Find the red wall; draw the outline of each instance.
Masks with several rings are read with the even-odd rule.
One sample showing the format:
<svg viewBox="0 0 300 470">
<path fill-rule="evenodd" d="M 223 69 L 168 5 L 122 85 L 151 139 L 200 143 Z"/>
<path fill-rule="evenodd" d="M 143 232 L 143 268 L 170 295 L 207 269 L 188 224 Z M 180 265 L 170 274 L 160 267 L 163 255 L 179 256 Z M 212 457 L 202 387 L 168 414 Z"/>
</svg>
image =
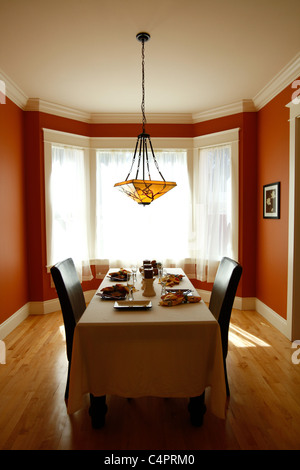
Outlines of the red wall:
<svg viewBox="0 0 300 470">
<path fill-rule="evenodd" d="M 288 258 L 288 206 L 289 184 L 289 110 L 286 106 L 292 99 L 293 88 L 289 86 L 279 94 L 258 112 L 257 131 L 258 139 L 257 156 L 257 191 L 258 195 L 257 206 L 257 251 L 256 274 L 256 297 L 284 318 L 286 318 L 287 308 L 287 280 Z M 281 189 L 280 220 L 263 219 L 263 185 L 280 181 Z"/>
<path fill-rule="evenodd" d="M 6 97 L 6 104 L 0 104 L 0 324 L 28 302 L 28 288 L 26 242 L 26 227 L 24 174 L 24 155 L 23 122 L 24 113 Z"/>
</svg>

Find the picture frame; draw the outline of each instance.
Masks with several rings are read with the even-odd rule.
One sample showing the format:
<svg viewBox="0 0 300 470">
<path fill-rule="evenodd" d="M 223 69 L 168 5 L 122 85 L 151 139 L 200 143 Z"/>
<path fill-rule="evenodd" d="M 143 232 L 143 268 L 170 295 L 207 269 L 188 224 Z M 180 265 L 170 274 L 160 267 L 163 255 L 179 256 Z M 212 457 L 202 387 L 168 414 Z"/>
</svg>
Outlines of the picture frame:
<svg viewBox="0 0 300 470">
<path fill-rule="evenodd" d="M 263 218 L 270 219 L 280 219 L 280 182 L 275 182 L 277 183 L 267 184 L 263 186 Z"/>
</svg>

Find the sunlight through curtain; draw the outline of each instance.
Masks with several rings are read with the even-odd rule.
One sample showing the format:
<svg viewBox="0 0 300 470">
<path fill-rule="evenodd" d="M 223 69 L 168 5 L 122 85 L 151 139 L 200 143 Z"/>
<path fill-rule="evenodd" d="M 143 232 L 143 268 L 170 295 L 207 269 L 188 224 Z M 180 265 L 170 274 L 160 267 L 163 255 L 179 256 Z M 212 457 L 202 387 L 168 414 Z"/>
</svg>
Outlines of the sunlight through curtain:
<svg viewBox="0 0 300 470">
<path fill-rule="evenodd" d="M 80 280 L 89 280 L 93 278 L 89 262 L 90 258 L 88 245 L 89 213 L 88 194 L 86 180 L 88 160 L 84 158 L 84 151 L 80 149 L 52 146 L 52 167 L 50 183 L 50 193 L 52 214 L 51 261 L 52 265 L 69 257 L 73 258 Z"/>
<path fill-rule="evenodd" d="M 230 145 L 199 149 L 194 158 L 194 191 L 193 195 L 194 207 L 195 240 L 194 255 L 196 263 L 197 278 L 202 281 L 213 282 L 220 261 L 223 256 L 232 257 L 233 252 L 232 245 L 232 199 L 231 195 L 232 191 L 231 164 L 231 149 Z"/>
<path fill-rule="evenodd" d="M 190 189 L 187 168 L 187 156 L 185 151 L 178 151 L 156 152 L 156 157 L 160 170 L 168 180 L 177 181 L 177 186 L 169 192 L 146 207 L 139 205 L 114 188 L 114 183 L 125 178 L 132 159 L 132 153 L 123 151 L 99 151 L 97 152 L 96 199 L 96 259 L 109 259 L 109 265 L 113 267 L 129 266 L 134 263 L 141 265 L 143 259 L 148 259 L 160 261 L 167 266 L 184 267 L 186 260 L 189 256 L 189 239 L 191 219 L 191 208 Z"/>
<path fill-rule="evenodd" d="M 176 187 L 146 207 L 138 204 L 115 188 L 114 183 L 125 179 L 132 162 L 132 151 L 83 147 L 62 145 L 47 142 L 45 154 L 45 178 L 47 240 L 47 268 L 68 257 L 73 257 L 80 280 L 89 280 L 93 277 L 90 265 L 96 265 L 96 277 L 101 277 L 109 267 L 120 267 L 140 266 L 145 259 L 160 261 L 167 267 L 182 267 L 189 277 L 213 283 L 219 262 L 224 255 L 238 260 L 238 140 L 227 144 L 195 148 L 194 156 L 186 150 L 156 150 L 156 158 L 160 169 L 166 180 L 176 181 Z M 160 179 L 153 169 L 152 179 Z"/>
</svg>

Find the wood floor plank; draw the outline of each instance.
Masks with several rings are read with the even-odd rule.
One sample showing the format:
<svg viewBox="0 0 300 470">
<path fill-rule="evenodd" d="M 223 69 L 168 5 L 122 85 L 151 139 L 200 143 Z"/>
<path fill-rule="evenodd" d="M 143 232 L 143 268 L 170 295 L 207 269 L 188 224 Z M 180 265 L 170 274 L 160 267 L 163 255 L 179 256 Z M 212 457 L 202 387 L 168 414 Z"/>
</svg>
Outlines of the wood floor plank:
<svg viewBox="0 0 300 470">
<path fill-rule="evenodd" d="M 88 398 L 84 408 L 71 416 L 67 415 L 64 396 L 67 367 L 63 322 L 61 312 L 38 316 L 30 316 L 4 339 L 6 346 L 6 364 L 0 366 L 0 450 L 18 449 L 22 450 L 43 449 L 48 450 L 61 449 L 150 450 L 253 449 L 300 449 L 299 431 L 300 427 L 300 364 L 292 364 L 291 342 L 255 312 L 233 310 L 229 337 L 228 372 L 231 395 L 228 400 L 226 420 L 219 420 L 207 410 L 202 428 L 191 427 L 187 410 L 188 400 L 145 397 L 131 400 L 113 396 L 107 399 L 109 405 L 105 428 L 98 430 L 92 430 L 88 413 Z M 210 392 L 208 388 L 205 399 L 210 399 Z"/>
</svg>

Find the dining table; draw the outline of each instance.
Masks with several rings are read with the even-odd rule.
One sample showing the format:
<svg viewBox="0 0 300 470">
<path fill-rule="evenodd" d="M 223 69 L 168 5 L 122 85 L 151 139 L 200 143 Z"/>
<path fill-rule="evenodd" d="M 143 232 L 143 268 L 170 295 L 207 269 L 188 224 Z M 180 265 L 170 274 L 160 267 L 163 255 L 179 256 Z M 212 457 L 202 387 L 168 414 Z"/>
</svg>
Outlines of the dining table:
<svg viewBox="0 0 300 470">
<path fill-rule="evenodd" d="M 67 411 L 71 415 L 85 406 L 85 394 L 91 394 L 96 397 L 112 395 L 130 398 L 148 397 L 189 398 L 191 403 L 200 397 L 204 398 L 205 389 L 210 387 L 209 407 L 212 413 L 221 419 L 225 419 L 226 391 L 220 328 L 218 323 L 202 299 L 195 303 L 189 303 L 187 294 L 183 303 L 173 306 L 160 306 L 162 287 L 158 278 L 154 277 L 152 295 L 146 297 L 143 288 L 143 274 L 137 272 L 133 295 L 134 303 L 103 298 L 103 288 L 118 284 L 126 286 L 126 281 L 113 281 L 111 275 L 117 269 L 110 269 L 104 278 L 76 326 L 74 332 Z M 200 295 L 182 269 L 176 268 L 169 268 L 167 273 L 180 275 L 180 282 L 169 289 L 179 289 L 194 296 Z M 202 402 L 203 414 L 206 408 Z"/>
</svg>

